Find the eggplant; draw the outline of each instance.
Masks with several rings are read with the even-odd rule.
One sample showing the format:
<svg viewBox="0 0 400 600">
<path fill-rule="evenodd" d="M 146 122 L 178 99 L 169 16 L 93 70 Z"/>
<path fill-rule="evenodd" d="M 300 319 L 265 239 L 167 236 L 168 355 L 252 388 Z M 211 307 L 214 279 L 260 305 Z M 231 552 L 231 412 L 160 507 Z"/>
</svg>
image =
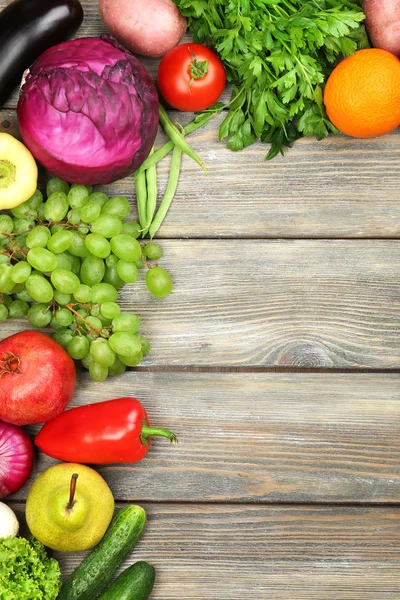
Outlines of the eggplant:
<svg viewBox="0 0 400 600">
<path fill-rule="evenodd" d="M 82 7 L 78 0 L 15 0 L 0 12 L 0 107 L 3 107 L 5 103 L 15 88 L 21 81 L 24 71 L 47 49 L 73 36 L 80 26 L 84 15 Z"/>
</svg>

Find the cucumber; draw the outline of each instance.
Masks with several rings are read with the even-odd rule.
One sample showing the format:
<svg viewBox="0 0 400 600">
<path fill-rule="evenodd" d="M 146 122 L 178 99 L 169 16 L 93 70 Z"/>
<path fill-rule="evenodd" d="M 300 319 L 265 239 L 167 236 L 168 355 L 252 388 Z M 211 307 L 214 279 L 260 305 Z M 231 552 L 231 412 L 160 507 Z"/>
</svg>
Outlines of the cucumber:
<svg viewBox="0 0 400 600">
<path fill-rule="evenodd" d="M 57 600 L 95 600 L 111 580 L 117 569 L 141 537 L 146 523 L 146 514 L 142 506 L 130 505 L 123 508 L 114 516 L 104 537 L 90 552 L 62 586 Z"/>
<path fill-rule="evenodd" d="M 147 600 L 151 593 L 155 582 L 155 568 L 147 562 L 141 561 L 132 565 L 122 572 L 105 592 L 100 596 L 98 600 Z"/>
</svg>

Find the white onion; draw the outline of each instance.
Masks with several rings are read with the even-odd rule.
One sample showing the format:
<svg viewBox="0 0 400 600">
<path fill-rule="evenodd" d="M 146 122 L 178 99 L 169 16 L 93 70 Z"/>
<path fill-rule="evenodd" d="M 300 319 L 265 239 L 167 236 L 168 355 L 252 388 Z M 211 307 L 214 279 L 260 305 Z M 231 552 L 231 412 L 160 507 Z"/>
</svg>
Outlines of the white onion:
<svg viewBox="0 0 400 600">
<path fill-rule="evenodd" d="M 0 501 L 0 538 L 13 538 L 17 536 L 19 529 L 19 523 L 15 514 L 12 509 L 5 504 Z"/>
</svg>

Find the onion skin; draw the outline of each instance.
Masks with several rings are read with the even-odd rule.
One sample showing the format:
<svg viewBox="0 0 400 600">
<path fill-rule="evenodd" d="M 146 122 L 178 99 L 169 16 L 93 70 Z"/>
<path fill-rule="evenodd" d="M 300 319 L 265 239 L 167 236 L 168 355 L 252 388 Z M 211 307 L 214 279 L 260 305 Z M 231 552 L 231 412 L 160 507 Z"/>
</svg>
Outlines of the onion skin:
<svg viewBox="0 0 400 600">
<path fill-rule="evenodd" d="M 400 0 L 363 0 L 363 10 L 366 16 L 365 22 L 368 34 L 371 42 L 374 47 L 386 50 L 400 57 Z"/>
<path fill-rule="evenodd" d="M 21 428 L 11 424 L 0 421 L 0 498 L 5 498 L 13 494 L 23 487 L 31 474 L 33 468 L 34 456 L 34 451 L 32 442 L 26 432 Z"/>
<path fill-rule="evenodd" d="M 63 348 L 47 335 L 36 331 L 26 330 L 6 338 L 0 342 L 0 417 L 3 421 L 17 425 L 24 425 L 42 423 L 59 415 L 66 407 L 73 397 L 76 380 L 76 372 L 74 363 Z"/>
</svg>

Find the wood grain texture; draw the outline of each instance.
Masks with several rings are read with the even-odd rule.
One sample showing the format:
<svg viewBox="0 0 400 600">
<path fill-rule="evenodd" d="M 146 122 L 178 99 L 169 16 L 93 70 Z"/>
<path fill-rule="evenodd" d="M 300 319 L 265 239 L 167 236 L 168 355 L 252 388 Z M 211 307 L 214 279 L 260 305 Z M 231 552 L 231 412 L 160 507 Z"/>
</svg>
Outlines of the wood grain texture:
<svg viewBox="0 0 400 600">
<path fill-rule="evenodd" d="M 151 600 L 171 600 L 177 598 L 190 600 L 283 600 L 398 600 L 400 593 L 400 513 L 398 508 L 286 507 L 274 507 L 236 506 L 144 505 L 150 518 L 144 536 L 124 565 L 144 559 L 155 565 L 158 579 Z M 66 576 L 81 561 L 82 555 L 57 555 Z"/>
<path fill-rule="evenodd" d="M 165 440 L 154 438 L 149 454 L 139 464 L 102 466 L 98 468 L 119 500 L 134 501 L 268 502 L 373 503 L 400 502 L 400 375 L 243 373 L 131 373 L 95 385 L 86 374 L 79 377 L 77 391 L 71 407 L 113 398 L 133 395 L 141 399 L 148 412 L 152 424 L 172 429 L 179 438 L 179 445 L 171 448 Z M 56 462 L 39 452 L 35 471 L 29 482 L 14 498 L 26 499 L 31 483 L 39 472 Z"/>
<path fill-rule="evenodd" d="M 398 369 L 400 365 L 399 323 L 400 319 L 400 243 L 396 241 L 327 241 L 169 240 L 162 243 L 165 254 L 159 262 L 171 273 L 175 285 L 173 293 L 166 299 L 160 300 L 150 296 L 145 287 L 143 275 L 136 284 L 123 286 L 119 294 L 123 309 L 137 312 L 141 320 L 141 332 L 151 340 L 152 350 L 140 367 L 260 367 Z M 22 321 L 7 320 L 1 327 L 1 338 L 21 328 Z"/>
</svg>

